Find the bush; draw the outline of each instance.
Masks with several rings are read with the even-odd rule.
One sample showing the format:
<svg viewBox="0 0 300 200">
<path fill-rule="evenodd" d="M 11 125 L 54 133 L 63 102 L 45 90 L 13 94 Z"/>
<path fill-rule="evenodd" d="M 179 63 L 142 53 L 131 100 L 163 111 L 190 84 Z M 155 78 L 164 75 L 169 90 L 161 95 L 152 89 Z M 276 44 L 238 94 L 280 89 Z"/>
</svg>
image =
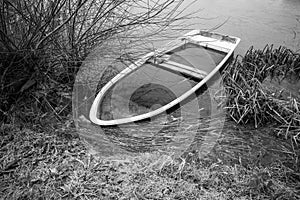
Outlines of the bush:
<svg viewBox="0 0 300 200">
<path fill-rule="evenodd" d="M 0 4 L 0 85 L 0 121 L 7 121 L 13 112 L 17 110 L 25 110 L 23 117 L 27 119 L 31 118 L 36 119 L 37 113 L 52 113 L 58 119 L 70 112 L 71 102 L 70 94 L 76 73 L 87 55 L 97 46 L 103 46 L 109 40 L 131 36 L 137 37 L 138 29 L 148 29 L 146 36 L 163 30 L 175 21 L 182 19 L 177 11 L 183 0 L 168 0 L 161 2 L 121 0 L 30 0 L 18 1 L 2 0 Z"/>
</svg>

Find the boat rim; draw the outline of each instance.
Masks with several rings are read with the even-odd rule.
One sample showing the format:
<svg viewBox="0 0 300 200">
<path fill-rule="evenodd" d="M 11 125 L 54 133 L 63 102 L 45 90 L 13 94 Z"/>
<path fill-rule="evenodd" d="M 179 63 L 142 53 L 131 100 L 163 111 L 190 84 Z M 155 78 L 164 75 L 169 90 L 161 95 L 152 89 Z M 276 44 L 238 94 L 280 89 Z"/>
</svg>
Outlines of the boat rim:
<svg viewBox="0 0 300 200">
<path fill-rule="evenodd" d="M 105 85 L 99 92 L 95 98 L 91 107 L 89 115 L 91 121 L 96 124 L 102 126 L 109 126 L 125 124 L 134 122 L 139 121 L 153 117 L 162 113 L 178 104 L 190 96 L 194 93 L 216 74 L 228 60 L 233 53 L 240 41 L 240 38 L 221 34 L 212 32 L 206 32 L 202 30 L 194 30 L 189 32 L 182 37 L 178 38 L 183 42 L 175 47 L 165 50 L 158 50 L 147 54 L 140 59 L 129 66 L 122 71 L 118 74 Z M 139 115 L 119 119 L 107 120 L 102 120 L 97 117 L 99 104 L 103 99 L 107 91 L 119 81 L 140 67 L 149 59 L 154 56 L 161 55 L 166 53 L 188 42 L 186 41 L 191 42 L 195 41 L 202 46 L 213 49 L 221 51 L 227 54 L 217 66 L 210 72 L 198 83 L 189 90 L 180 96 L 169 103 L 155 110 Z M 207 43 L 214 43 L 214 41 L 202 41 L 198 41 L 192 38 L 202 33 L 205 33 L 218 35 L 226 38 L 227 37 L 235 40 L 228 52 L 216 44 L 212 45 Z M 202 38 L 213 39 L 210 37 L 202 36 Z M 215 41 L 219 41 L 222 39 L 217 39 Z"/>
</svg>

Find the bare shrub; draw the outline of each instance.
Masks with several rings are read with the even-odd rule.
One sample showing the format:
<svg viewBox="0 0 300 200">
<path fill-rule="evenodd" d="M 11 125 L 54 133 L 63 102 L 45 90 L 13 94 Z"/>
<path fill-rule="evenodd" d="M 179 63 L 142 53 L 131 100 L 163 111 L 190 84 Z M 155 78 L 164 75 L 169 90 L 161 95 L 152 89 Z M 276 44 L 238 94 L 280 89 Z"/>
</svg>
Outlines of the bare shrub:
<svg viewBox="0 0 300 200">
<path fill-rule="evenodd" d="M 129 0 L 26 0 L 20 1 L 2 0 L 0 4 L 0 83 L 0 121 L 7 118 L 13 111 L 21 108 L 25 110 L 27 120 L 31 118 L 36 119 L 36 113 L 53 113 L 58 120 L 62 114 L 70 113 L 70 97 L 65 93 L 70 93 L 75 75 L 84 60 L 94 47 L 105 44 L 108 40 L 117 39 L 131 39 L 135 41 L 142 40 L 142 35 L 146 38 L 165 29 L 171 24 L 179 20 L 186 18 L 179 9 L 184 0 L 149 1 Z"/>
</svg>

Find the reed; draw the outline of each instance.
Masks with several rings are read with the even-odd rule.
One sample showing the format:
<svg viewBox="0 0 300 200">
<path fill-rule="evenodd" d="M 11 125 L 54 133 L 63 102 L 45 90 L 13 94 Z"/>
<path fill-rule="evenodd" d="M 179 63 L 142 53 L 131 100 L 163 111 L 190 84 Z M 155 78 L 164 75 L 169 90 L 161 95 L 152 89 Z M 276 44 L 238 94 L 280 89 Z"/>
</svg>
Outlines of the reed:
<svg viewBox="0 0 300 200">
<path fill-rule="evenodd" d="M 224 85 L 226 94 L 225 107 L 230 117 L 238 124 L 253 124 L 256 128 L 263 125 L 270 124 L 270 122 L 274 122 L 279 125 L 276 129 L 277 134 L 284 134 L 285 138 L 292 136 L 295 142 L 299 142 L 300 118 L 299 108 L 300 104 L 300 98 L 299 91 L 292 93 L 289 88 L 283 88 L 288 84 L 293 87 L 298 87 L 295 83 L 299 83 L 300 75 L 300 54 L 296 53 L 289 49 L 284 47 L 274 48 L 273 45 L 267 45 L 263 50 L 255 50 L 252 46 L 243 57 L 239 56 L 229 65 L 225 68 L 222 81 Z"/>
</svg>

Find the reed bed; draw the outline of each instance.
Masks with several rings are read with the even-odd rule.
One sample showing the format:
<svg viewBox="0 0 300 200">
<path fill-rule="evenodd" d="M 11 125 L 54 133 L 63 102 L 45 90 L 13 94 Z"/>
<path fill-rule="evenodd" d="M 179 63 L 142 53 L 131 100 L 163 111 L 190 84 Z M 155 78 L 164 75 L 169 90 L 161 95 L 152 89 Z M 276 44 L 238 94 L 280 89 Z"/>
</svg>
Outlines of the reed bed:
<svg viewBox="0 0 300 200">
<path fill-rule="evenodd" d="M 244 57 L 239 56 L 229 65 L 225 68 L 223 76 L 223 82 L 226 94 L 225 107 L 230 117 L 238 124 L 254 124 L 255 128 L 275 122 L 279 126 L 275 129 L 277 134 L 284 135 L 287 139 L 290 135 L 296 143 L 299 142 L 300 136 L 300 92 L 299 88 L 300 70 L 300 54 L 296 53 L 289 49 L 284 47 L 274 48 L 273 45 L 267 45 L 263 50 L 256 50 L 252 47 L 247 51 Z M 291 91 L 296 89 L 296 93 Z M 285 87 L 289 84 L 289 88 Z"/>
</svg>

